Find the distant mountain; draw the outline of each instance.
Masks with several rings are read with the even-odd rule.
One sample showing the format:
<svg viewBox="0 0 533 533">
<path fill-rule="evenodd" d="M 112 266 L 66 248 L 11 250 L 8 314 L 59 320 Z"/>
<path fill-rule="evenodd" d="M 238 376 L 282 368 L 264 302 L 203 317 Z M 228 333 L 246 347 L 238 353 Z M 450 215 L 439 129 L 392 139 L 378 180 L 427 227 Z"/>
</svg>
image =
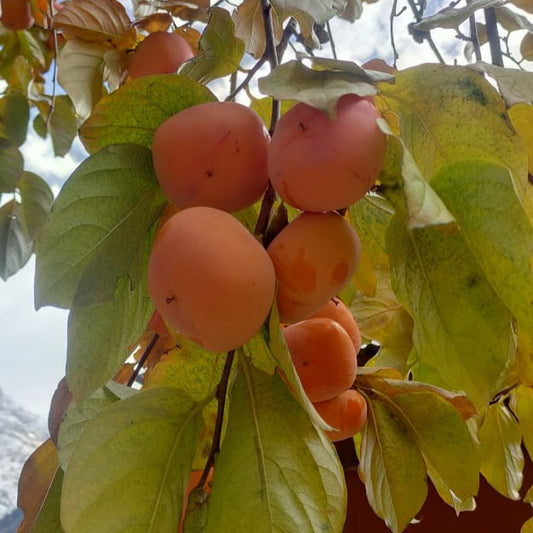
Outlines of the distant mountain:
<svg viewBox="0 0 533 533">
<path fill-rule="evenodd" d="M 14 533 L 22 515 L 16 511 L 18 481 L 23 464 L 29 456 L 47 437 L 46 421 L 42 418 L 31 413 L 17 404 L 0 390 L 0 533 Z"/>
</svg>

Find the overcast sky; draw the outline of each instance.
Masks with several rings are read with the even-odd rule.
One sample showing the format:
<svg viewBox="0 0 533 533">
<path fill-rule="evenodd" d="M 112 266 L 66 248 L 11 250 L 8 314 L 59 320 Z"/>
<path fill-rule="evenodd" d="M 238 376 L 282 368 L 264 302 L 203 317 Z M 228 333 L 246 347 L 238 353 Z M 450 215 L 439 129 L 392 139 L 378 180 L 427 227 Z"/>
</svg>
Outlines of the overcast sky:
<svg viewBox="0 0 533 533">
<path fill-rule="evenodd" d="M 32 259 L 25 268 L 6 282 L 0 282 L 0 388 L 18 402 L 30 410 L 43 415 L 47 414 L 50 400 L 57 383 L 64 374 L 67 312 L 52 308 L 44 308 L 35 313 L 33 306 L 33 286 L 34 262 Z M 379 57 L 391 62 L 392 54 L 389 37 L 389 13 L 391 1 L 381 0 L 375 4 L 366 4 L 362 18 L 354 24 L 339 21 L 332 24 L 339 59 L 352 60 L 362 63 L 373 57 Z M 85 155 L 83 149 L 78 145 L 71 155 L 62 159 L 53 157 L 49 143 L 32 134 L 23 148 L 25 159 L 25 168 L 46 178 L 57 190 Z M 396 44 L 400 55 L 398 66 L 402 68 L 424 62 L 435 62 L 435 57 L 428 46 L 415 43 L 400 30 L 413 18 L 407 13 L 396 22 Z M 455 56 L 461 48 L 455 42 L 447 51 L 447 55 Z M 442 42 L 453 43 L 453 31 L 443 34 Z M 330 56 L 330 48 L 326 45 L 322 55 Z"/>
</svg>

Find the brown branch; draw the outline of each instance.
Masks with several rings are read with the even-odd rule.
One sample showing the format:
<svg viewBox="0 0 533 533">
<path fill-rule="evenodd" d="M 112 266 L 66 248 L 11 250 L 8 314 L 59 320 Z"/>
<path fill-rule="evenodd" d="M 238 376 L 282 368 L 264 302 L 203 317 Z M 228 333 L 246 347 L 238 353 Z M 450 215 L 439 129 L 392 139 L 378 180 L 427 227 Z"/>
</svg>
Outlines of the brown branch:
<svg viewBox="0 0 533 533">
<path fill-rule="evenodd" d="M 155 333 L 154 334 L 150 342 L 145 349 L 134 370 L 127 383 L 127 386 L 130 387 L 133 385 L 139 373 L 150 354 L 159 338 L 159 334 Z"/>
<path fill-rule="evenodd" d="M 496 12 L 494 8 L 487 8 L 484 10 L 485 16 L 487 36 L 491 53 L 491 61 L 493 65 L 504 67 L 500 39 L 497 24 Z"/>
</svg>

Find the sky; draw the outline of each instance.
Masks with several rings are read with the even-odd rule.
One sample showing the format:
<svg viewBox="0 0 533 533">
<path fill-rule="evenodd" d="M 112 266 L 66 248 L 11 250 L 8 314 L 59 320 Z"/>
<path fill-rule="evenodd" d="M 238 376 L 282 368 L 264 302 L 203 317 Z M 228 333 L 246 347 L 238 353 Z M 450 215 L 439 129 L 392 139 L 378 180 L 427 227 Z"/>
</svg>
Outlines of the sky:
<svg viewBox="0 0 533 533">
<path fill-rule="evenodd" d="M 34 260 L 32 259 L 24 269 L 5 282 L 0 281 L 0 388 L 17 402 L 29 410 L 43 416 L 47 415 L 51 397 L 59 380 L 64 376 L 65 368 L 67 311 L 48 307 L 35 311 L 33 305 L 33 290 Z M 339 59 L 356 61 L 360 64 L 373 57 L 379 57 L 391 62 L 392 56 L 389 35 L 389 12 L 391 3 L 386 0 L 381 0 L 374 4 L 366 4 L 362 19 L 353 24 L 337 21 L 331 25 Z M 60 186 L 86 155 L 78 142 L 71 154 L 64 158 L 54 158 L 50 144 L 31 133 L 23 148 L 26 169 L 34 172 L 47 179 L 57 193 Z M 401 68 L 425 62 L 435 62 L 435 57 L 428 46 L 414 43 L 410 37 L 400 31 L 412 18 L 407 12 L 397 20 L 396 45 L 400 54 L 398 65 Z M 453 32 L 446 32 L 442 36 L 443 50 L 448 54 L 458 55 L 457 42 L 450 47 L 449 43 L 453 41 Z M 320 55 L 330 56 L 331 52 L 327 44 Z"/>
</svg>

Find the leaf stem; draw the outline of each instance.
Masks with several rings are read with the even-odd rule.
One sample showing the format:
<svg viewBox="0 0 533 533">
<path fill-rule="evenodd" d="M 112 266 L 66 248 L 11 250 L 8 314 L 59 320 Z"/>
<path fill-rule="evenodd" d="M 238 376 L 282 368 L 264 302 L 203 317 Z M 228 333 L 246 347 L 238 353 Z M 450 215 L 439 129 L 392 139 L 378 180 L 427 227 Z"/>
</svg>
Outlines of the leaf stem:
<svg viewBox="0 0 533 533">
<path fill-rule="evenodd" d="M 487 8 L 484 10 L 485 16 L 487 36 L 491 53 L 491 61 L 493 65 L 504 67 L 499 34 L 498 30 L 496 13 L 494 8 Z"/>
<path fill-rule="evenodd" d="M 208 474 L 215 462 L 215 456 L 219 453 L 225 406 L 228 384 L 232 366 L 236 350 L 232 350 L 227 353 L 226 359 L 220 380 L 217 386 L 216 395 L 218 403 L 217 412 L 212 443 L 206 463 L 200 479 L 197 485 L 197 488 L 203 487 L 207 481 Z"/>
</svg>

